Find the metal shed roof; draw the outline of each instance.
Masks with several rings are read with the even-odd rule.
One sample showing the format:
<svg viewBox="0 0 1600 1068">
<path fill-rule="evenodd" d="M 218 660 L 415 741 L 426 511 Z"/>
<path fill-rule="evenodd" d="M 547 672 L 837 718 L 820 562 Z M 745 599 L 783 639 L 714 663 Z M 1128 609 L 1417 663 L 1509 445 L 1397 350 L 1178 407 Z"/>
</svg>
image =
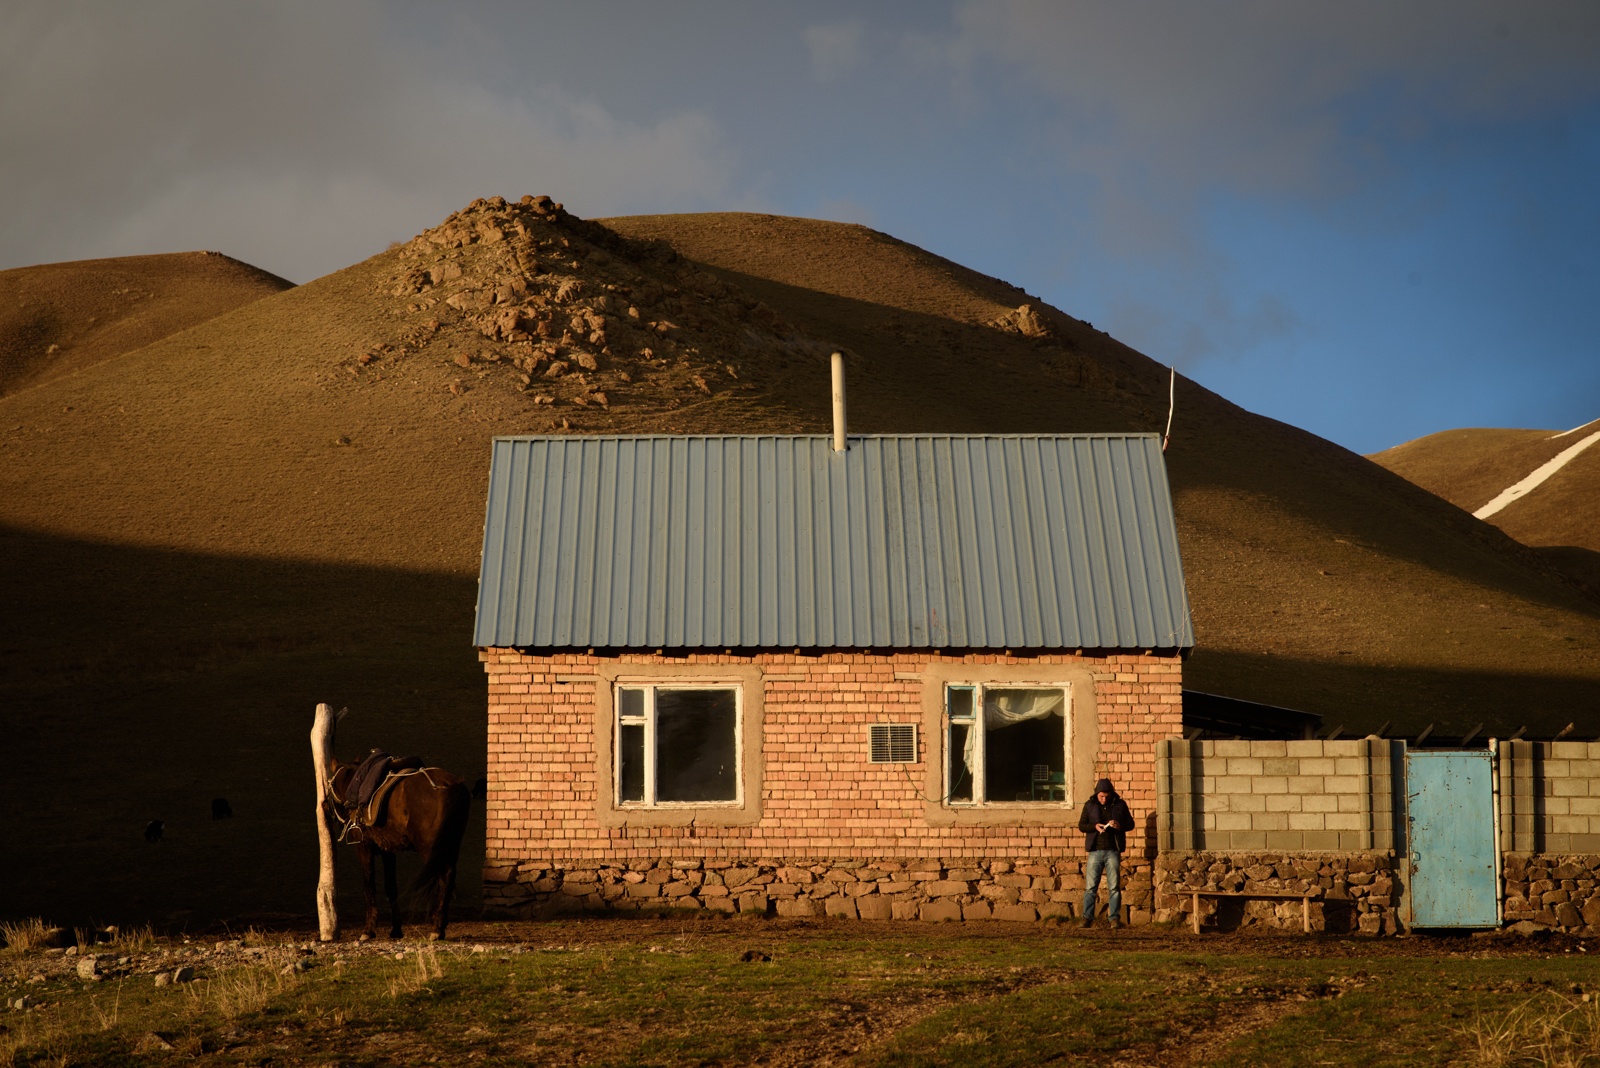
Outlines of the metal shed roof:
<svg viewBox="0 0 1600 1068">
<path fill-rule="evenodd" d="M 839 453 L 826 436 L 498 437 L 493 448 L 475 635 L 476 645 L 548 648 L 1189 648 L 1193 638 L 1164 463 L 1156 435 L 857 436 Z"/>
</svg>

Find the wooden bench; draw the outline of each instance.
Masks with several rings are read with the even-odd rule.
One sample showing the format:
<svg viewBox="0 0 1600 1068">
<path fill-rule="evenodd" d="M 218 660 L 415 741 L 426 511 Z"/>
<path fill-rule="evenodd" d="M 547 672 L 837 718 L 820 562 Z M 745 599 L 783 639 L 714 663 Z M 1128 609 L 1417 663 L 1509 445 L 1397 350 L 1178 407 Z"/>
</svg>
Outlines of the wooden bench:
<svg viewBox="0 0 1600 1068">
<path fill-rule="evenodd" d="M 1195 935 L 1201 933 L 1200 897 L 1255 899 L 1300 899 L 1302 903 L 1303 930 L 1307 933 L 1311 932 L 1309 903 L 1312 899 L 1320 897 L 1322 892 L 1320 888 L 1300 892 L 1267 890 L 1259 891 L 1230 891 L 1183 887 L 1176 892 L 1193 897 L 1192 922 Z"/>
</svg>

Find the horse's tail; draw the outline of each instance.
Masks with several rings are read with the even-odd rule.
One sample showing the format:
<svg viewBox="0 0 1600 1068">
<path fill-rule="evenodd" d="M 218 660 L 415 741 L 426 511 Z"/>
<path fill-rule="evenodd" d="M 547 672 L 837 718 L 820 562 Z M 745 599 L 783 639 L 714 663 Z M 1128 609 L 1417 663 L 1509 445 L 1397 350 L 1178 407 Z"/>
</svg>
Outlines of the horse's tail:
<svg viewBox="0 0 1600 1068">
<path fill-rule="evenodd" d="M 423 867 L 411 885 L 414 891 L 433 886 L 457 863 L 461 844 L 465 834 L 470 810 L 471 796 L 466 785 L 458 781 L 446 788 L 445 813 L 437 835 Z"/>
</svg>

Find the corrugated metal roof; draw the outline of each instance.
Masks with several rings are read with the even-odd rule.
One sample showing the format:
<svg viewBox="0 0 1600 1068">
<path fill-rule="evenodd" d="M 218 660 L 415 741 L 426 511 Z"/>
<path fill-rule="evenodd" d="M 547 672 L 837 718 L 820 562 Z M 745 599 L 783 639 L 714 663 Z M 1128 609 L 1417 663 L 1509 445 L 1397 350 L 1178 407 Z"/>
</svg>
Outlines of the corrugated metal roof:
<svg viewBox="0 0 1600 1068">
<path fill-rule="evenodd" d="M 827 436 L 519 437 L 494 440 L 475 636 L 476 645 L 552 648 L 1188 648 L 1193 638 L 1164 463 L 1155 434 L 1036 436 L 861 436 L 837 454 Z"/>
</svg>

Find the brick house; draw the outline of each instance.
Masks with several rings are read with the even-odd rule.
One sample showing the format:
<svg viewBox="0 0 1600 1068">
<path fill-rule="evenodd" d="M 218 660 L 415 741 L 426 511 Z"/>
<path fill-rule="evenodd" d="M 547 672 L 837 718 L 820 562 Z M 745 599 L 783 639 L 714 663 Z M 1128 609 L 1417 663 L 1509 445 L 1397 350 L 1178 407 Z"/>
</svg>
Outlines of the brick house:
<svg viewBox="0 0 1600 1068">
<path fill-rule="evenodd" d="M 875 918 L 1030 918 L 1073 915 L 1082 889 L 1079 809 L 1098 775 L 1113 777 L 1142 825 L 1130 838 L 1124 890 L 1135 922 L 1151 916 L 1150 874 L 1155 851 L 1155 743 L 1181 731 L 1181 661 L 1193 642 L 1164 463 L 1155 435 L 853 436 L 839 437 L 516 437 L 494 441 L 475 639 L 488 675 L 488 793 L 485 907 L 491 914 L 530 915 L 571 908 L 675 907 Z"/>
</svg>

